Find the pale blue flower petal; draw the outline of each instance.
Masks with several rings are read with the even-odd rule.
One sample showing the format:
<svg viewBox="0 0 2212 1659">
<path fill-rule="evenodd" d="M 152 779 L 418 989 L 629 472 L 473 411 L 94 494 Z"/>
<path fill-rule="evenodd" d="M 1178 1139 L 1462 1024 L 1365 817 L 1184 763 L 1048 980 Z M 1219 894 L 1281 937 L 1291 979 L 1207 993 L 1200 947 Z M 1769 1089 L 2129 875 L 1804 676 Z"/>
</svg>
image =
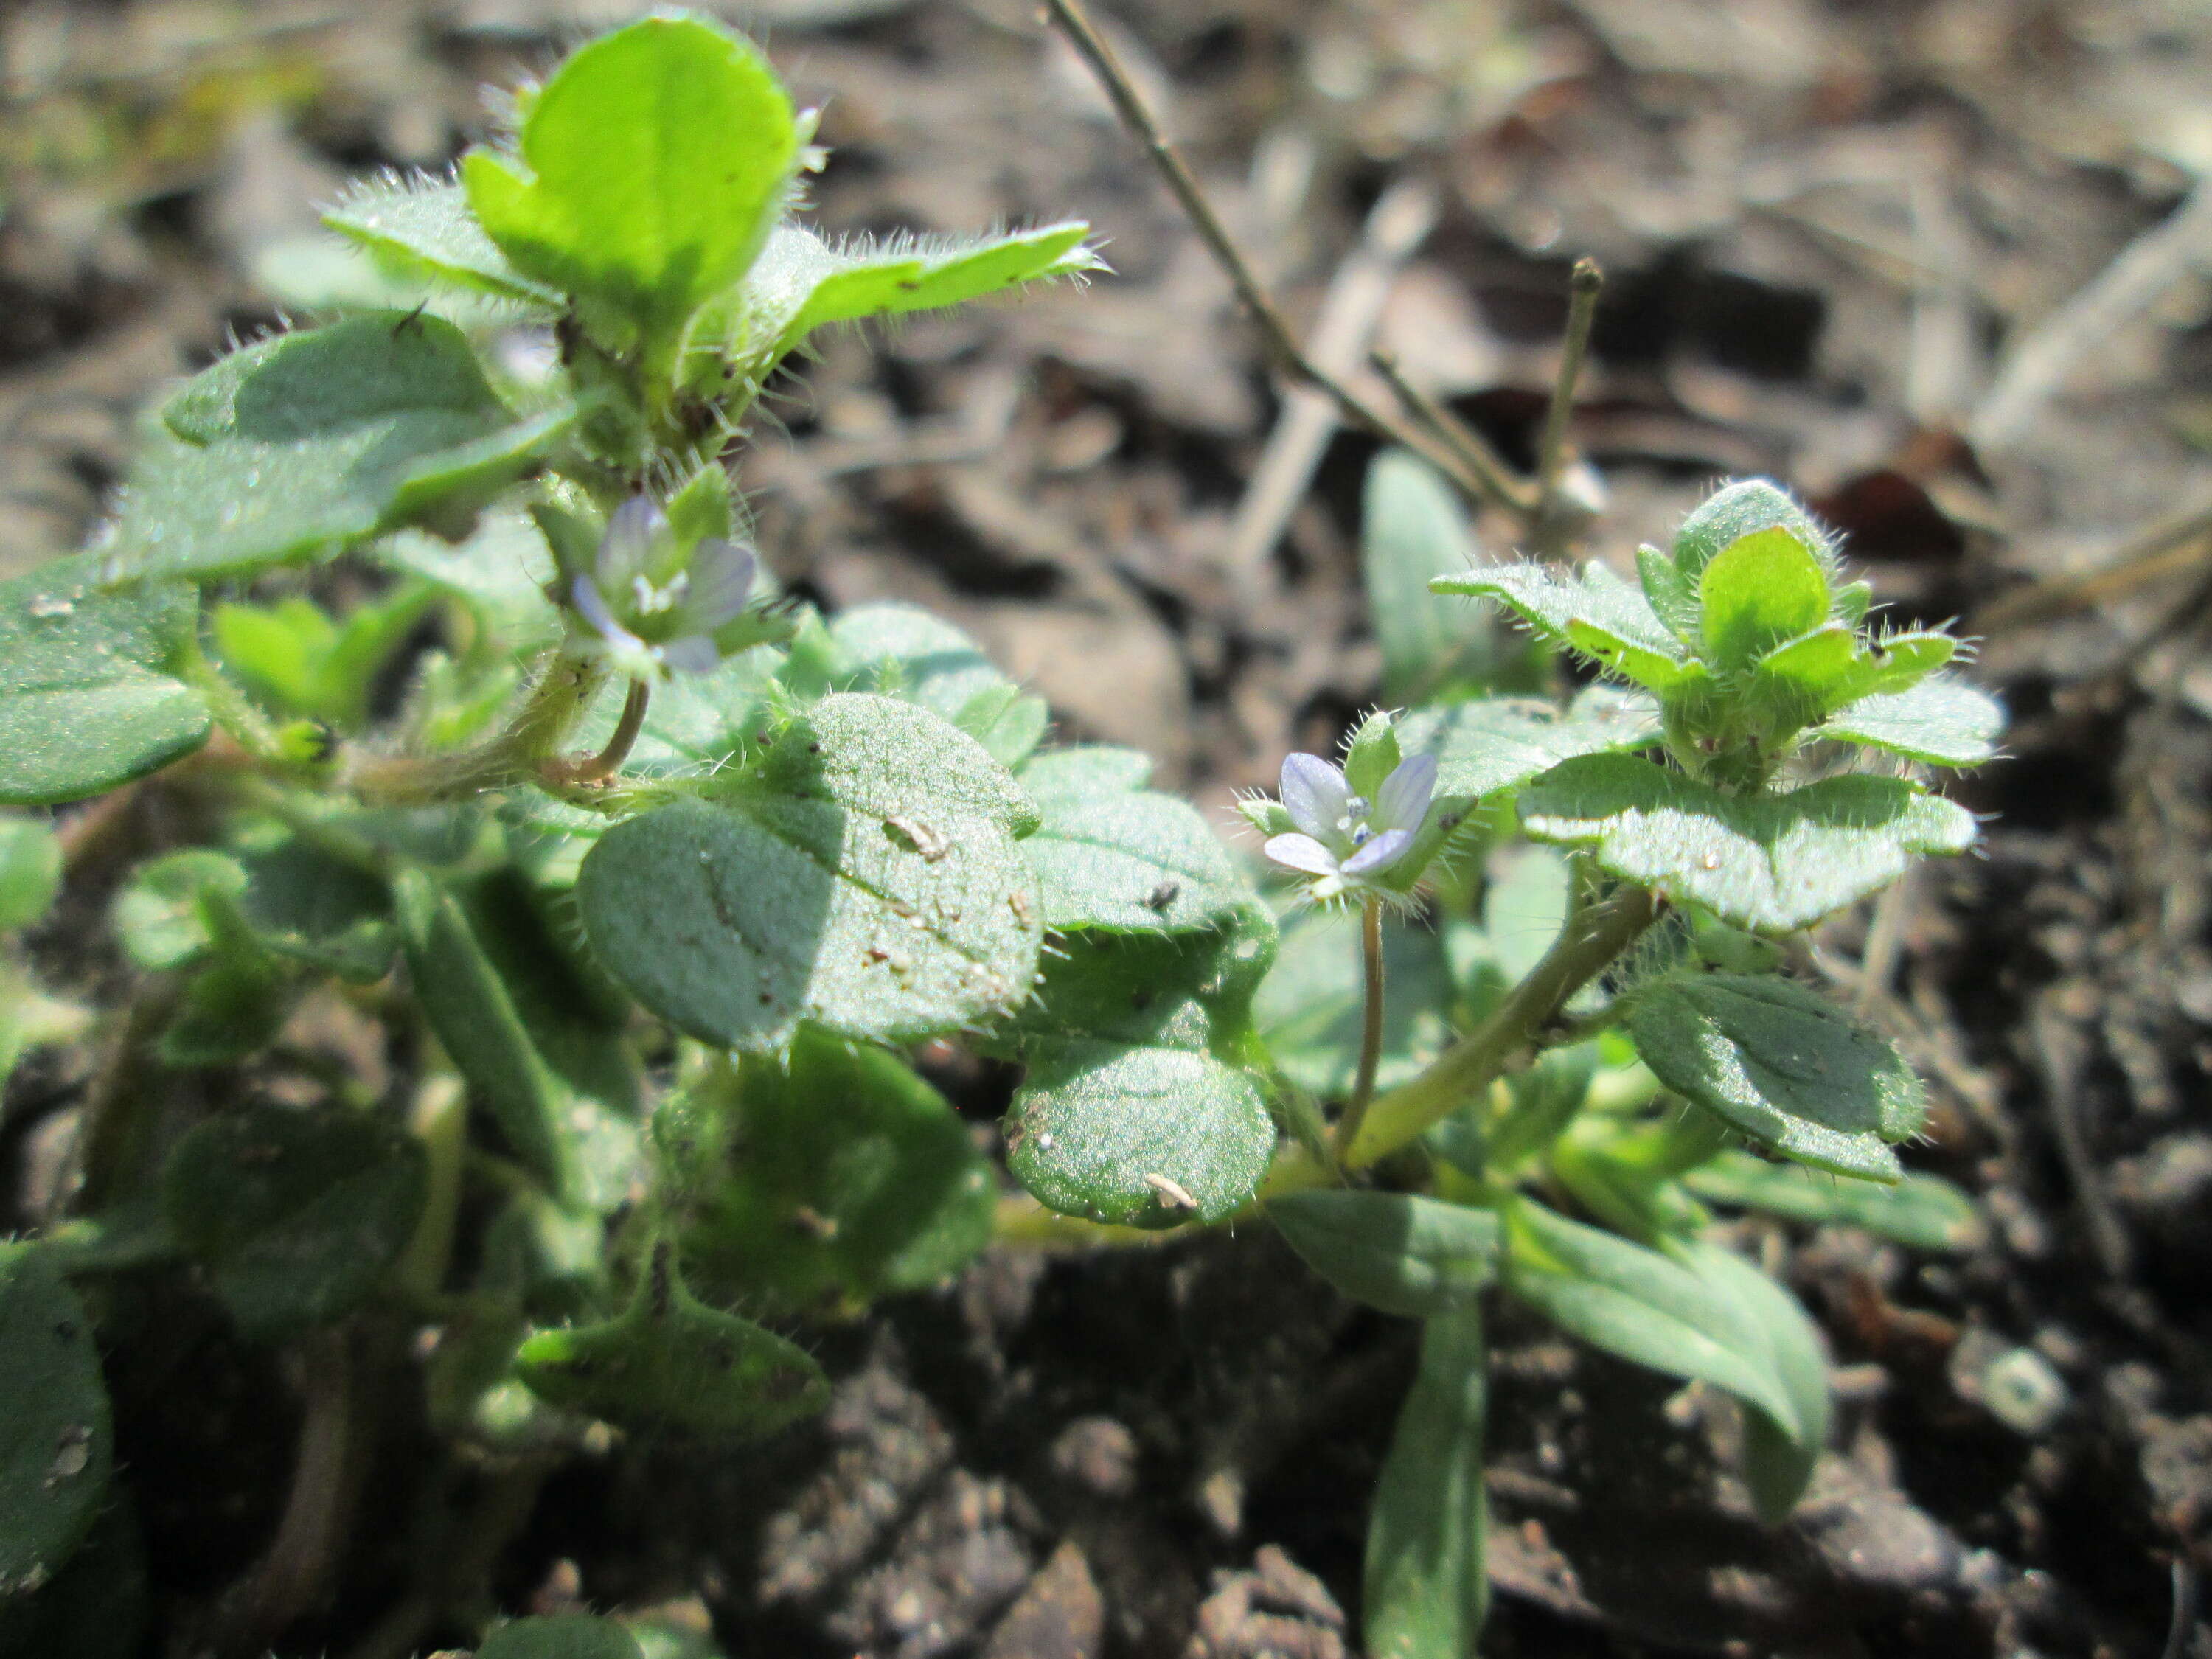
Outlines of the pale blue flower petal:
<svg viewBox="0 0 2212 1659">
<path fill-rule="evenodd" d="M 640 494 L 624 501 L 610 519 L 597 556 L 596 572 L 600 586 L 605 592 L 628 594 L 638 577 L 649 572 L 660 543 L 672 533 L 662 508 L 649 498 Z"/>
<path fill-rule="evenodd" d="M 1340 865 L 1340 872 L 1347 877 L 1374 873 L 1394 863 L 1411 847 L 1414 838 L 1411 831 L 1401 829 L 1391 829 L 1375 835 Z"/>
<path fill-rule="evenodd" d="M 1395 829 L 1418 830 L 1429 809 L 1437 775 L 1437 763 L 1433 756 L 1422 754 L 1403 760 L 1390 774 L 1379 789 L 1376 807 L 1370 823 L 1379 831 Z"/>
<path fill-rule="evenodd" d="M 1293 821 L 1306 834 L 1324 842 L 1342 838 L 1338 825 L 1346 815 L 1352 795 L 1343 771 L 1328 762 L 1310 754 L 1294 752 L 1285 757 L 1281 774 L 1280 790 L 1283 803 Z"/>
<path fill-rule="evenodd" d="M 719 664 L 721 657 L 712 639 L 703 635 L 690 635 L 665 642 L 658 648 L 661 661 L 670 669 L 694 674 L 709 674 Z"/>
<path fill-rule="evenodd" d="M 684 609 L 688 623 L 701 633 L 712 633 L 743 611 L 750 597 L 756 574 L 756 560 L 750 551 L 723 538 L 711 538 L 702 540 L 693 552 L 689 568 L 689 585 Z"/>
<path fill-rule="evenodd" d="M 571 605 L 600 636 L 611 643 L 637 642 L 635 635 L 617 621 L 609 609 L 596 583 L 589 576 L 579 574 L 572 580 L 570 596 Z"/>
<path fill-rule="evenodd" d="M 1292 833 L 1273 836 L 1265 842 L 1262 850 L 1267 859 L 1285 867 L 1316 876 L 1335 875 L 1339 870 L 1334 855 L 1322 843 L 1310 836 Z"/>
</svg>

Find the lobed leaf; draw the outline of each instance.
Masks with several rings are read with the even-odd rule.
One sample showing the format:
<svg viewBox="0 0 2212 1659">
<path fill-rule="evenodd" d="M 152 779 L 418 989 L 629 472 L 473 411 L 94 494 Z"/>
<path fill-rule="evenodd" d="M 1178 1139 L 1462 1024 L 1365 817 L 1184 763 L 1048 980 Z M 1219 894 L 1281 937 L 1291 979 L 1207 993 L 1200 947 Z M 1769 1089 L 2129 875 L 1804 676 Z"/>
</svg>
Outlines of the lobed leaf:
<svg viewBox="0 0 2212 1659">
<path fill-rule="evenodd" d="M 478 148 L 463 159 L 461 177 L 476 217 L 489 238 L 526 278 L 580 300 L 611 349 L 628 345 L 619 325 L 630 324 L 646 338 L 671 337 L 701 305 L 737 282 L 757 257 L 784 206 L 799 158 L 801 139 L 789 99 L 765 58 L 748 42 L 701 16 L 649 16 L 590 42 L 571 55 L 526 105 L 514 154 Z"/>
<path fill-rule="evenodd" d="M 112 1470 L 112 1448 L 109 1404 L 88 1316 L 51 1253 L 28 1243 L 0 1243 L 0 1602 L 43 1586 L 58 1572 L 83 1540 L 100 1511 Z"/>
<path fill-rule="evenodd" d="M 467 194 L 457 179 L 389 178 L 350 187 L 323 217 L 324 224 L 371 253 L 384 270 L 403 276 L 431 281 L 539 307 L 558 307 L 561 295 L 553 289 L 521 275 L 485 232 L 470 208 Z"/>
<path fill-rule="evenodd" d="M 1732 482 L 1711 495 L 1685 520 L 1672 543 L 1672 562 L 1688 581 L 1698 582 L 1706 567 L 1725 550 L 1748 537 L 1770 530 L 1781 530 L 1814 553 L 1825 568 L 1834 562 L 1829 538 L 1816 520 L 1784 491 L 1766 479 L 1753 479 Z"/>
<path fill-rule="evenodd" d="M 1656 707 L 1647 696 L 1595 684 L 1579 692 L 1563 714 L 1551 704 L 1536 699 L 1513 697 L 1475 700 L 1440 710 L 1419 710 L 1399 722 L 1398 735 L 1405 755 L 1431 754 L 1439 763 L 1435 796 L 1440 800 L 1469 802 L 1514 789 L 1571 757 L 1647 747 L 1659 739 Z"/>
<path fill-rule="evenodd" d="M 1536 840 L 1590 847 L 1600 866 L 1625 879 L 1661 886 L 1674 898 L 1702 903 L 1726 921 L 1753 931 L 1776 934 L 1802 927 L 1888 884 L 1917 854 L 1961 853 L 1975 838 L 1975 820 L 1966 810 L 1905 780 L 1856 775 L 1832 776 L 1780 794 L 1731 795 L 1640 758 L 1619 753 L 1571 757 L 1522 789 L 1522 826 Z"/>
<path fill-rule="evenodd" d="M 210 731 L 210 714 L 200 694 L 161 672 L 186 648 L 196 609 L 192 595 L 166 586 L 112 593 L 100 588 L 101 561 L 94 555 L 78 555 L 40 567 L 0 585 L 0 805 L 50 805 L 92 796 L 158 769 L 200 747 Z"/>
<path fill-rule="evenodd" d="M 243 1332 L 257 1340 L 272 1340 L 341 1317 L 364 1302 L 406 1247 L 426 1200 L 427 1163 L 421 1144 L 387 1123 L 366 1116 L 262 1106 L 204 1121 L 179 1141 L 162 1173 L 161 1201 L 172 1235 L 198 1261 Z"/>
<path fill-rule="evenodd" d="M 1714 974 L 1670 977 L 1633 994 L 1626 1024 L 1641 1058 L 1663 1084 L 1776 1152 L 1817 1168 L 1887 1183 L 1898 1181 L 1901 1170 L 1888 1145 L 1919 1133 L 1924 1115 L 1924 1094 L 1917 1075 L 1889 1044 L 1812 992 L 1777 976 Z"/>
<path fill-rule="evenodd" d="M 1401 1406 L 1371 1506 L 1363 1571 L 1363 1644 L 1370 1659 L 1455 1659 L 1474 1653 L 1487 1611 L 1486 1544 L 1487 1508 L 1484 1449 L 1489 1356 L 1479 1310 L 1471 1306 L 1425 1322 L 1414 1380 Z"/>
<path fill-rule="evenodd" d="M 1501 1236 L 1496 1212 L 1418 1195 L 1333 1188 L 1294 1193 L 1269 1201 L 1266 1211 L 1302 1261 L 1342 1293 L 1386 1313 L 1425 1320 L 1475 1307 L 1495 1275 Z"/>
<path fill-rule="evenodd" d="M 1042 935 L 1030 876 L 1012 838 L 1035 826 L 1035 810 L 1006 774 L 969 738 L 922 708 L 878 696 L 841 693 L 789 721 L 750 766 L 715 778 L 714 800 L 679 800 L 614 826 L 584 858 L 576 889 L 586 929 L 601 963 L 663 1019 L 710 1042 L 756 1050 L 781 1048 L 803 1017 L 848 1037 L 905 1042 L 1001 1017 L 1026 999 Z"/>
<path fill-rule="evenodd" d="M 449 529 L 465 525 L 495 493 L 534 466 L 576 416 L 569 405 L 518 422 L 492 391 L 463 332 L 437 316 L 383 312 L 282 336 L 233 354 L 192 380 L 170 402 L 135 462 L 102 568 L 107 580 L 175 577 L 205 582 L 311 557 L 414 522 Z"/>
<path fill-rule="evenodd" d="M 1949 675 L 1937 675 L 1907 690 L 1869 695 L 1838 710 L 1816 729 L 1817 736 L 1888 750 L 1929 764 L 1954 767 L 1975 766 L 1993 757 L 2004 720 L 2003 708 L 1994 698 Z"/>
<path fill-rule="evenodd" d="M 685 1170 L 681 1243 L 686 1268 L 720 1296 L 790 1311 L 860 1307 L 883 1295 L 927 1288 L 949 1279 L 990 1242 L 997 1194 L 988 1165 L 963 1121 L 942 1097 L 898 1057 L 802 1027 L 782 1060 L 750 1058 L 703 1079 L 655 1112 L 653 1136 L 672 1166 Z"/>
<path fill-rule="evenodd" d="M 1570 575 L 1560 576 L 1549 566 L 1534 563 L 1485 567 L 1460 576 L 1439 576 L 1431 582 L 1431 592 L 1494 599 L 1516 611 L 1540 638 L 1567 646 L 1631 680 L 1654 690 L 1663 690 L 1705 677 L 1705 667 L 1659 617 L 1644 595 L 1594 560 Z"/>
</svg>

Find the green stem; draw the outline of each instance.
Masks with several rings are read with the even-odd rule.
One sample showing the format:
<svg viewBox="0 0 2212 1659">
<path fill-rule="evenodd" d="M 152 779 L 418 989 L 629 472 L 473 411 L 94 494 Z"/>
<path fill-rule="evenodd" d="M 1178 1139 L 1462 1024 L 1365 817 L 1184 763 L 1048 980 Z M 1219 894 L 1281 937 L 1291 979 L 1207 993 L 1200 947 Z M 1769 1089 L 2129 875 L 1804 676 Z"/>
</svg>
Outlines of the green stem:
<svg viewBox="0 0 2212 1659">
<path fill-rule="evenodd" d="M 1377 1099 L 1356 1138 L 1346 1149 L 1346 1164 L 1352 1168 L 1363 1168 L 1407 1145 L 1510 1067 L 1537 1039 L 1570 997 L 1608 965 L 1657 918 L 1661 902 L 1650 890 L 1632 885 L 1571 916 L 1547 954 L 1480 1027 L 1455 1044 L 1413 1080 Z"/>
<path fill-rule="evenodd" d="M 1346 1110 L 1337 1126 L 1334 1145 L 1336 1159 L 1341 1164 L 1358 1139 L 1372 1102 L 1383 1036 L 1385 981 L 1385 967 L 1382 951 L 1381 900 L 1370 896 L 1365 902 L 1363 913 L 1364 1016 L 1361 1046 L 1353 1089 Z"/>
<path fill-rule="evenodd" d="M 570 784 L 598 784 L 614 775 L 627 758 L 642 729 L 650 701 L 651 682 L 635 678 L 629 684 L 617 724 L 606 745 L 597 754 L 572 763 L 556 760 L 546 762 L 546 771 L 556 781 Z"/>
<path fill-rule="evenodd" d="M 449 756 L 368 757 L 355 763 L 346 782 L 359 799 L 375 805 L 423 805 L 459 799 L 531 778 L 553 757 L 604 684 L 606 671 L 603 659 L 573 638 L 559 650 L 506 729 L 476 749 Z"/>
</svg>

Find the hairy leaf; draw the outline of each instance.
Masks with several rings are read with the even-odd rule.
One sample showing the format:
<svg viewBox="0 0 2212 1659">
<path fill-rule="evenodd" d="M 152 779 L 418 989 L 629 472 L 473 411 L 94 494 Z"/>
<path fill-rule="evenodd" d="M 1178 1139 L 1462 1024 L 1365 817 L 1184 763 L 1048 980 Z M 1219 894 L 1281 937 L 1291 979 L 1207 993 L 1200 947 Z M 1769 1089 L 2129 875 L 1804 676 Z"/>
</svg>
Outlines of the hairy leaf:
<svg viewBox="0 0 2212 1659">
<path fill-rule="evenodd" d="M 365 1300 L 407 1245 L 426 1199 L 428 1168 L 421 1144 L 382 1121 L 333 1111 L 314 1113 L 275 1107 L 253 1107 L 203 1123 L 179 1141 L 162 1172 L 162 1204 L 173 1236 L 208 1272 L 216 1290 L 246 1334 L 258 1340 L 275 1340 L 343 1316 Z"/>
<path fill-rule="evenodd" d="M 1517 787 L 1571 756 L 1642 748 L 1658 740 L 1657 709 L 1647 696 L 1602 685 L 1585 688 L 1564 713 L 1540 700 L 1513 697 L 1471 701 L 1446 709 L 1418 711 L 1399 722 L 1398 735 L 1405 755 L 1432 754 L 1438 761 L 1437 799 L 1471 801 Z"/>
<path fill-rule="evenodd" d="M 1890 1183 L 1899 1178 L 1899 1164 L 1888 1144 L 1919 1133 L 1924 1115 L 1924 1094 L 1917 1075 L 1889 1044 L 1812 992 L 1777 976 L 1711 974 L 1670 977 L 1635 994 L 1626 1021 L 1639 1055 L 1664 1084 L 1776 1152 L 1817 1168 Z"/>
<path fill-rule="evenodd" d="M 112 1455 L 109 1407 L 89 1318 L 52 1255 L 34 1243 L 0 1243 L 0 1601 L 40 1587 L 58 1574 L 98 1516 L 110 1477 Z"/>
<path fill-rule="evenodd" d="M 1462 575 L 1437 577 L 1431 584 L 1432 592 L 1493 599 L 1512 609 L 1541 638 L 1569 647 L 1646 688 L 1663 690 L 1705 676 L 1705 666 L 1661 620 L 1642 592 L 1622 581 L 1601 563 L 1593 562 L 1563 577 L 1548 566 L 1533 563 L 1485 567 Z"/>
<path fill-rule="evenodd" d="M 1808 545 L 1787 530 L 1777 527 L 1751 532 L 1731 544 L 1705 565 L 1700 578 L 1701 656 L 1718 669 L 1744 671 L 1778 645 L 1808 632 L 1828 617 L 1831 603 L 1826 574 Z"/>
<path fill-rule="evenodd" d="M 1342 1293 L 1387 1313 L 1424 1320 L 1475 1306 L 1494 1275 L 1501 1238 L 1495 1212 L 1413 1194 L 1328 1188 L 1291 1194 L 1268 1202 L 1266 1212 L 1306 1264 Z"/>
<path fill-rule="evenodd" d="M 719 25 L 696 16 L 650 16 L 592 41 L 570 56 L 526 106 L 514 154 L 479 148 L 463 159 L 462 179 L 477 221 L 514 266 L 532 281 L 577 297 L 611 349 L 623 349 L 624 323 L 647 339 L 671 338 L 699 306 L 738 281 L 755 258 L 783 207 L 799 156 L 800 137 L 787 94 L 757 49 Z"/>
<path fill-rule="evenodd" d="M 746 1058 L 732 1069 L 705 1078 L 656 1112 L 653 1133 L 672 1166 L 683 1171 L 684 1261 L 700 1283 L 735 1301 L 794 1311 L 860 1307 L 881 1295 L 927 1288 L 950 1278 L 990 1242 L 996 1194 L 988 1165 L 963 1123 L 939 1093 L 896 1056 L 802 1027 L 784 1059 Z"/>
<path fill-rule="evenodd" d="M 1122 787 L 1110 780 L 1095 791 L 1077 790 L 1078 766 L 1064 763 L 1047 771 L 1054 788 L 1036 798 L 1043 820 L 1020 848 L 1036 881 L 1046 927 L 1178 932 L 1205 928 L 1255 901 L 1252 890 L 1219 838 L 1194 806 L 1164 793 Z"/>
<path fill-rule="evenodd" d="M 308 558 L 413 522 L 445 529 L 465 526 L 491 496 L 535 464 L 575 417 L 569 406 L 518 422 L 491 390 L 465 335 L 442 318 L 377 312 L 274 338 L 231 355 L 189 382 L 169 403 L 134 464 L 103 568 L 112 579 L 183 578 L 204 581 Z"/>
<path fill-rule="evenodd" d="M 1869 695 L 1839 709 L 1817 729 L 1818 736 L 1881 749 L 1930 764 L 1959 767 L 1977 765 L 1993 757 L 2004 720 L 2002 707 L 1986 694 L 1949 675 L 1936 675 L 1906 690 Z"/>
<path fill-rule="evenodd" d="M 966 737 L 922 708 L 878 696 L 843 693 L 789 720 L 749 766 L 716 777 L 713 800 L 681 800 L 614 826 L 586 856 L 576 887 L 582 916 L 599 959 L 662 1018 L 711 1042 L 757 1050 L 781 1048 L 802 1017 L 847 1036 L 902 1042 L 1000 1017 L 1027 998 L 1042 934 L 1030 876 L 1012 838 L 1035 826 L 1034 808 L 1001 768 Z"/>
<path fill-rule="evenodd" d="M 1706 566 L 1727 549 L 1750 536 L 1769 530 L 1781 530 L 1814 552 L 1825 568 L 1834 559 L 1826 534 L 1808 513 L 1776 485 L 1763 478 L 1734 482 L 1716 491 L 1686 518 L 1672 543 L 1672 560 L 1683 576 L 1693 583 L 1700 580 Z"/>
<path fill-rule="evenodd" d="M 0 933 L 27 927 L 44 918 L 59 892 L 64 862 L 59 842 L 47 824 L 27 818 L 0 817 Z"/>
<path fill-rule="evenodd" d="M 669 1247 L 658 1247 L 628 1310 L 611 1322 L 534 1333 L 515 1354 L 515 1370 L 531 1390 L 550 1403 L 645 1431 L 676 1429 L 724 1440 L 764 1436 L 821 1409 L 828 1400 L 829 1384 L 821 1367 L 805 1350 L 749 1320 L 708 1308 L 693 1297 L 676 1273 Z"/>
<path fill-rule="evenodd" d="M 154 586 L 118 593 L 100 591 L 100 558 L 83 554 L 47 564 L 0 584 L 0 805 L 54 805 L 99 793 L 160 769 L 204 744 L 212 721 L 199 694 L 162 672 L 186 645 L 196 607 L 191 594 L 179 588 Z"/>
<path fill-rule="evenodd" d="M 1915 854 L 1961 853 L 1974 841 L 1975 822 L 1968 811 L 1902 779 L 1835 775 L 1778 795 L 1730 795 L 1634 756 L 1611 754 L 1571 758 L 1523 788 L 1519 798 L 1522 825 L 1536 839 L 1590 847 L 1599 865 L 1624 879 L 1658 885 L 1676 899 L 1698 902 L 1730 923 L 1759 933 L 1783 933 L 1805 927 L 1887 884 L 1904 872 Z"/>
<path fill-rule="evenodd" d="M 391 177 L 351 187 L 324 217 L 324 224 L 372 253 L 380 266 L 400 276 L 434 281 L 536 307 L 557 307 L 560 296 L 553 289 L 524 276 L 490 240 L 470 208 L 466 193 L 456 179 Z"/>
</svg>

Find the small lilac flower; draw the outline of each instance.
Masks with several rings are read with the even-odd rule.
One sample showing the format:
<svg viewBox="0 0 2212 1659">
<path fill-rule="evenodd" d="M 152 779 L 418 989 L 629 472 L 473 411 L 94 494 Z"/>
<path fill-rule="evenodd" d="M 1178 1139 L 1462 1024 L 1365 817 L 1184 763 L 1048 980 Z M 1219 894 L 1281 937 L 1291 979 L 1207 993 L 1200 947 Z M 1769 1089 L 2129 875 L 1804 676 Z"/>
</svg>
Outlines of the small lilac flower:
<svg viewBox="0 0 2212 1659">
<path fill-rule="evenodd" d="M 1373 802 L 1353 793 L 1342 769 L 1312 754 L 1293 753 L 1285 759 L 1281 774 L 1281 803 L 1296 831 L 1272 836 L 1261 850 L 1274 863 L 1317 878 L 1313 896 L 1328 899 L 1355 887 L 1375 885 L 1370 879 L 1397 863 L 1412 847 L 1430 805 L 1437 775 L 1435 757 L 1419 754 L 1400 763 L 1385 779 Z"/>
<path fill-rule="evenodd" d="M 720 538 L 704 538 L 685 559 L 662 508 L 644 495 L 627 500 L 611 518 L 590 570 L 573 574 L 568 597 L 574 610 L 605 642 L 617 666 L 636 678 L 648 678 L 665 669 L 702 674 L 711 672 L 721 659 L 712 635 L 745 609 L 754 582 L 757 561 L 748 550 Z"/>
</svg>

